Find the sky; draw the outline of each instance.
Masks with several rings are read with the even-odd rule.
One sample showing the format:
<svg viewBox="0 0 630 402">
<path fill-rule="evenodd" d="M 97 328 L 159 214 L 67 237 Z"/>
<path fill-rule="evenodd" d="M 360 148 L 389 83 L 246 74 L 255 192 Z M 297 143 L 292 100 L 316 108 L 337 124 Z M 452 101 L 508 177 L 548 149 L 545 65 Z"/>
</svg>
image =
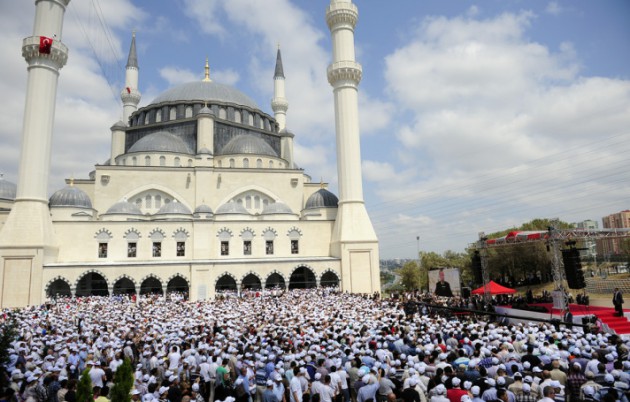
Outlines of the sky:
<svg viewBox="0 0 630 402">
<path fill-rule="evenodd" d="M 590 1 L 472 0 L 354 0 L 360 11 L 355 34 L 357 60 L 364 67 L 359 99 L 364 200 L 379 238 L 381 258 L 416 258 L 418 251 L 463 251 L 478 238 L 478 232 L 492 233 L 538 218 L 558 218 L 569 223 L 592 219 L 601 223 L 601 217 L 630 208 L 630 23 L 630 2 L 623 0 Z M 272 115 L 273 73 L 277 46 L 281 46 L 289 105 L 286 125 L 295 135 L 295 161 L 316 182 L 323 180 L 337 194 L 333 95 L 325 73 L 331 58 L 331 40 L 325 20 L 326 1 L 290 0 L 72 0 L 66 12 L 62 40 L 70 49 L 69 59 L 59 78 L 49 186 L 50 193 L 64 186 L 64 177 L 86 178 L 96 163 L 107 161 L 110 150 L 110 127 L 123 116 L 120 96 L 132 30 L 136 32 L 143 107 L 171 86 L 203 78 L 203 66 L 208 56 L 213 81 L 234 86 L 255 100 L 263 111 Z M 0 171 L 8 181 L 17 181 L 27 70 L 21 54 L 21 40 L 31 34 L 35 9 L 33 1 L 0 1 L 0 55 Z"/>
</svg>

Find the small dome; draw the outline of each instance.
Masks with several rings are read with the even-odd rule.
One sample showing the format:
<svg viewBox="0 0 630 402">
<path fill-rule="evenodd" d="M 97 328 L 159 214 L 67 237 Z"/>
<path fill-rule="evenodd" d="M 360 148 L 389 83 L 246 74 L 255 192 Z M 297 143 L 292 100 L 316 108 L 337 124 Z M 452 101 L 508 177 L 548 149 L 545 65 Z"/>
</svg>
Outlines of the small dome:
<svg viewBox="0 0 630 402">
<path fill-rule="evenodd" d="M 156 133 L 150 134 L 143 137 L 132 145 L 127 152 L 129 153 L 142 152 L 169 152 L 185 154 L 190 154 L 192 153 L 184 141 L 180 138 L 168 132 L 161 131 Z"/>
<path fill-rule="evenodd" d="M 142 215 L 142 212 L 136 205 L 125 200 L 123 200 L 113 205 L 109 208 L 105 214 L 116 214 L 137 215 Z"/>
<path fill-rule="evenodd" d="M 6 180 L 0 174 L 0 199 L 9 200 L 15 200 L 16 196 L 16 191 L 17 187 L 16 184 Z"/>
<path fill-rule="evenodd" d="M 204 154 L 208 155 L 212 155 L 212 153 L 208 148 L 204 147 L 198 151 L 199 156 L 200 155 Z"/>
<path fill-rule="evenodd" d="M 228 103 L 245 106 L 254 109 L 259 109 L 258 105 L 251 98 L 240 91 L 232 87 L 211 81 L 195 81 L 182 84 L 167 90 L 153 100 L 150 104 L 157 104 L 167 102 L 184 102 L 198 101 L 211 103 L 212 102 Z"/>
<path fill-rule="evenodd" d="M 176 214 L 187 215 L 191 215 L 191 211 L 183 204 L 174 200 L 172 202 L 164 204 L 155 215 Z"/>
<path fill-rule="evenodd" d="M 196 214 L 212 214 L 213 212 L 211 208 L 205 204 L 202 204 L 197 207 L 196 208 L 194 212 Z"/>
<path fill-rule="evenodd" d="M 265 155 L 274 157 L 278 157 L 277 153 L 273 149 L 269 144 L 262 139 L 249 134 L 240 135 L 231 139 L 223 148 L 221 152 L 222 155 L 243 154 Z"/>
<path fill-rule="evenodd" d="M 92 209 L 92 204 L 88 195 L 82 190 L 71 185 L 57 191 L 49 198 L 49 207 L 72 207 Z"/>
<path fill-rule="evenodd" d="M 289 206 L 284 203 L 280 202 L 276 202 L 265 205 L 261 213 L 262 215 L 273 214 L 293 214 L 293 213 Z"/>
<path fill-rule="evenodd" d="M 215 115 L 215 113 L 209 107 L 205 106 L 198 111 L 197 116 L 202 115 L 216 116 Z"/>
<path fill-rule="evenodd" d="M 307 200 L 306 204 L 305 209 L 328 208 L 338 208 L 338 198 L 334 194 L 327 190 L 322 188 L 316 192 L 311 195 Z"/>
<path fill-rule="evenodd" d="M 112 131 L 119 130 L 123 130 L 127 128 L 127 126 L 120 120 L 114 124 L 111 128 Z"/>
<path fill-rule="evenodd" d="M 291 131 L 286 128 L 285 128 L 281 130 L 280 130 L 279 134 L 283 137 L 288 137 L 293 138 L 296 136 Z"/>
<path fill-rule="evenodd" d="M 215 213 L 215 215 L 226 214 L 244 214 L 251 215 L 245 208 L 242 204 L 235 202 L 231 201 L 227 203 L 220 206 Z"/>
</svg>

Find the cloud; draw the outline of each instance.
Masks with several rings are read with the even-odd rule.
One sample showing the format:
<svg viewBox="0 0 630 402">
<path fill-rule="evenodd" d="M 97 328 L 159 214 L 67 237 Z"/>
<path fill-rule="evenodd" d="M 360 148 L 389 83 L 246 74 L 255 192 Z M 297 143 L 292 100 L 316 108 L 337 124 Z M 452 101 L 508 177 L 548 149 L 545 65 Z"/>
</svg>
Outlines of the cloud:
<svg viewBox="0 0 630 402">
<path fill-rule="evenodd" d="M 553 1 L 548 3 L 545 9 L 545 13 L 546 12 L 553 15 L 557 15 L 561 14 L 564 10 L 556 1 Z"/>
</svg>

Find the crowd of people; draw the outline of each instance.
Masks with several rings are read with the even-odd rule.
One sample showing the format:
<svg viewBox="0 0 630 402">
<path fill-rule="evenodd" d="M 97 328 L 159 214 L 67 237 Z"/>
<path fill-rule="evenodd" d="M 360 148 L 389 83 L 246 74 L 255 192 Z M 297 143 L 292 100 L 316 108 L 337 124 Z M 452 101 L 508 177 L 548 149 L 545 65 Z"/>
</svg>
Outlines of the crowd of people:
<svg viewBox="0 0 630 402">
<path fill-rule="evenodd" d="M 87 369 L 96 401 L 106 402 L 118 368 L 129 358 L 135 371 L 131 397 L 132 401 L 259 402 L 576 402 L 580 401 L 627 402 L 630 380 L 629 341 L 616 335 L 584 333 L 576 328 L 555 327 L 545 323 L 512 324 L 464 314 L 446 315 L 420 308 L 408 314 L 409 300 L 421 302 L 421 295 L 413 294 L 390 298 L 347 294 L 330 289 L 289 290 L 272 294 L 251 293 L 246 297 L 224 297 L 211 301 L 192 301 L 154 296 L 58 299 L 45 305 L 2 312 L 1 321 L 18 323 L 18 334 L 9 347 L 9 361 L 4 367 L 2 401 L 21 402 L 76 402 L 78 377 Z"/>
</svg>

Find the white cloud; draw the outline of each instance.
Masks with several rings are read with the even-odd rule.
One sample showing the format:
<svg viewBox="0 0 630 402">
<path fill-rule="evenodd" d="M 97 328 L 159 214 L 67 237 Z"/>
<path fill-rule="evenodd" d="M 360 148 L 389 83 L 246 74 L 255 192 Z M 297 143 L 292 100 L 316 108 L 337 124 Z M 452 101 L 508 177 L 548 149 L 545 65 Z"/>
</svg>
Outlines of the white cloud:
<svg viewBox="0 0 630 402">
<path fill-rule="evenodd" d="M 545 9 L 546 12 L 553 15 L 557 15 L 561 14 L 564 10 L 560 5 L 558 2 L 554 1 L 548 3 Z"/>
</svg>

